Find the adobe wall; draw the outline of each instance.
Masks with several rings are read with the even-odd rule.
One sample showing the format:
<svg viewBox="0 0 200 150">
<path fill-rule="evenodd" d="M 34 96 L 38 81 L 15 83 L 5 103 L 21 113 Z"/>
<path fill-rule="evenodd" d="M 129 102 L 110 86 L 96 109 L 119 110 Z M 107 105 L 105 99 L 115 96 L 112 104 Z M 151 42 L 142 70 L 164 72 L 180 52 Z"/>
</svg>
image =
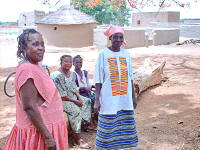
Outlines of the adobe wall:
<svg viewBox="0 0 200 150">
<path fill-rule="evenodd" d="M 180 12 L 168 12 L 168 22 L 174 22 L 178 23 L 180 19 Z"/>
<path fill-rule="evenodd" d="M 90 24 L 72 25 L 53 25 L 37 24 L 37 30 L 43 35 L 45 42 L 49 45 L 60 47 L 71 47 L 76 48 L 81 47 L 92 46 L 93 44 L 93 30 L 96 26 L 96 24 Z"/>
<path fill-rule="evenodd" d="M 164 12 L 147 12 L 133 13 L 132 16 L 132 26 L 135 27 L 149 27 L 150 23 L 153 22 L 164 22 L 162 23 L 171 22 L 179 22 L 180 16 L 180 12 L 173 12 L 168 11 Z"/>
<path fill-rule="evenodd" d="M 162 45 L 174 43 L 179 41 L 180 31 L 179 29 L 165 28 L 161 28 L 159 29 L 153 29 L 154 34 L 153 39 L 153 45 Z"/>
<path fill-rule="evenodd" d="M 128 48 L 141 47 L 145 46 L 145 29 L 139 29 L 129 28 L 125 28 L 125 39 L 127 43 L 127 44 L 128 45 L 123 48 Z M 106 28 L 97 28 L 95 29 L 94 30 L 94 40 L 93 45 L 97 46 L 99 48 L 104 48 L 111 45 L 110 40 L 108 40 L 108 39 L 104 34 L 104 30 L 105 32 Z"/>
<path fill-rule="evenodd" d="M 41 11 L 37 11 L 35 10 L 31 12 L 24 12 L 19 15 L 19 23 L 18 21 L 19 34 L 21 34 L 22 33 L 24 29 L 28 29 L 30 28 L 37 29 L 36 24 L 35 26 L 35 21 L 40 19 L 44 17 L 45 17 L 46 13 L 45 15 L 45 12 Z"/>
<path fill-rule="evenodd" d="M 24 12 L 19 15 L 19 20 L 18 25 L 19 27 L 30 26 L 35 26 L 35 21 L 41 19 L 46 16 L 45 12 L 41 11 L 35 11 L 37 10 L 30 12 Z"/>
<path fill-rule="evenodd" d="M 107 46 L 107 39 L 105 35 L 104 34 L 104 33 L 106 29 L 107 28 L 95 28 L 93 31 L 93 45 L 101 49 L 102 48 L 108 47 Z"/>
<path fill-rule="evenodd" d="M 125 30 L 125 39 L 127 43 L 127 46 L 124 48 L 131 48 L 140 47 L 144 47 L 145 45 L 145 30 L 147 29 L 140 29 L 128 28 L 126 29 Z"/>
<path fill-rule="evenodd" d="M 21 13 L 19 16 L 19 20 L 18 25 L 19 27 L 28 26 L 34 26 L 35 17 L 34 12 L 23 12 L 25 13 Z"/>
</svg>

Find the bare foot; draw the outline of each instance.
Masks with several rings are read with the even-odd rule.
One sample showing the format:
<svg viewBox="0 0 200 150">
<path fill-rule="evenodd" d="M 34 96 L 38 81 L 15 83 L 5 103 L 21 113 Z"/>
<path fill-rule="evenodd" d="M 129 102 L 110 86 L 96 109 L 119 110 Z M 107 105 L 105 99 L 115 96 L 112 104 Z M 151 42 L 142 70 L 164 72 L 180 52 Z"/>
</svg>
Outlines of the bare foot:
<svg viewBox="0 0 200 150">
<path fill-rule="evenodd" d="M 79 148 L 84 149 L 91 149 L 91 148 L 88 143 L 86 143 L 81 139 L 80 138 L 80 143 Z"/>
<path fill-rule="evenodd" d="M 97 131 L 96 127 L 94 126 L 88 126 L 87 129 L 90 130 Z"/>
</svg>

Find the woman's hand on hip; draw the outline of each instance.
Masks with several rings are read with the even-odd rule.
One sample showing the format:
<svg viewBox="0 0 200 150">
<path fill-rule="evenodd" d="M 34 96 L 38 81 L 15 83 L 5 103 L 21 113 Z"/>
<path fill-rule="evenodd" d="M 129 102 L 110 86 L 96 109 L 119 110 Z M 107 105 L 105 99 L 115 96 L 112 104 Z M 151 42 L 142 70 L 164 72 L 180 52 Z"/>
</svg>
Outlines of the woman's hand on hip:
<svg viewBox="0 0 200 150">
<path fill-rule="evenodd" d="M 45 139 L 45 143 L 47 147 L 47 150 L 56 150 L 56 144 L 55 140 L 51 137 L 52 138 Z"/>
</svg>

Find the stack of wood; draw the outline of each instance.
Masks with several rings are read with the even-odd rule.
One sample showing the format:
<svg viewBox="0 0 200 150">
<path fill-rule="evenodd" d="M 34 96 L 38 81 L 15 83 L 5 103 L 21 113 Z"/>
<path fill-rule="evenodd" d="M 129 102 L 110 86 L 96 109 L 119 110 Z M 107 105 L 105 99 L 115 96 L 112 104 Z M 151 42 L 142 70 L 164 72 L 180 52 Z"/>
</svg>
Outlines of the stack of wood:
<svg viewBox="0 0 200 150">
<path fill-rule="evenodd" d="M 143 66 L 134 71 L 134 84 L 136 95 L 136 97 L 138 97 L 140 93 L 144 91 L 150 87 L 160 84 L 165 78 L 163 75 L 163 69 L 166 63 L 166 61 L 165 60 L 160 63 L 161 64 L 155 65 L 154 65 L 150 59 L 145 59 L 144 64 Z"/>
<path fill-rule="evenodd" d="M 198 39 L 191 39 L 187 40 L 184 40 L 186 41 L 176 43 L 176 45 L 190 44 L 193 43 L 191 44 L 196 44 L 200 43 L 200 40 Z"/>
</svg>

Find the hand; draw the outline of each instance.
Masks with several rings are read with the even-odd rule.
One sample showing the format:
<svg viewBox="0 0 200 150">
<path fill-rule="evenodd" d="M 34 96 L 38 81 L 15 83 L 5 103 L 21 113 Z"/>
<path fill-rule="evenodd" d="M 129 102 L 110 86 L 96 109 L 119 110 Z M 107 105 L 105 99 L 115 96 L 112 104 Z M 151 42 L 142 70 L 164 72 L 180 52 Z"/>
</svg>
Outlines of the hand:
<svg viewBox="0 0 200 150">
<path fill-rule="evenodd" d="M 134 110 L 135 108 L 136 110 L 137 105 L 137 101 L 133 101 Z"/>
<path fill-rule="evenodd" d="M 71 91 L 72 93 L 78 97 L 79 95 L 78 91 Z"/>
<path fill-rule="evenodd" d="M 78 100 L 76 100 L 75 103 L 77 106 L 82 107 L 83 103 L 84 102 L 80 99 Z"/>
<path fill-rule="evenodd" d="M 84 87 L 84 89 L 86 92 L 90 92 L 90 90 L 91 92 L 90 87 Z"/>
<path fill-rule="evenodd" d="M 100 109 L 100 104 L 99 100 L 95 100 L 94 109 L 94 113 L 97 114 L 99 113 Z"/>
<path fill-rule="evenodd" d="M 80 89 L 79 87 L 79 92 L 89 92 L 90 90 L 90 88 L 86 87 L 81 87 Z"/>
<path fill-rule="evenodd" d="M 47 150 L 56 150 L 56 144 L 55 140 L 51 137 L 52 138 L 45 139 L 45 143 L 47 147 Z"/>
</svg>

